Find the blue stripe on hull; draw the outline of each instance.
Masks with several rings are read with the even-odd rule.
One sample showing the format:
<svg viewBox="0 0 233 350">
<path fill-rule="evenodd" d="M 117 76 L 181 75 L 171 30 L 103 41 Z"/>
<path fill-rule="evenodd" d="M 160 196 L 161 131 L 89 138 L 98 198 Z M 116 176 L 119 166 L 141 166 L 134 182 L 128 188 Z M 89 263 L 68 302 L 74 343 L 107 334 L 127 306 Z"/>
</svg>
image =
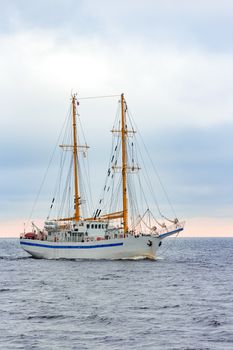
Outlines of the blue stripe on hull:
<svg viewBox="0 0 233 350">
<path fill-rule="evenodd" d="M 52 245 L 36 243 L 28 242 L 24 242 L 20 241 L 20 245 L 33 246 L 46 248 L 59 249 L 86 249 L 101 248 L 114 247 L 119 246 L 123 246 L 123 242 L 119 243 L 104 244 L 96 245 L 75 246 L 69 245 Z"/>
</svg>

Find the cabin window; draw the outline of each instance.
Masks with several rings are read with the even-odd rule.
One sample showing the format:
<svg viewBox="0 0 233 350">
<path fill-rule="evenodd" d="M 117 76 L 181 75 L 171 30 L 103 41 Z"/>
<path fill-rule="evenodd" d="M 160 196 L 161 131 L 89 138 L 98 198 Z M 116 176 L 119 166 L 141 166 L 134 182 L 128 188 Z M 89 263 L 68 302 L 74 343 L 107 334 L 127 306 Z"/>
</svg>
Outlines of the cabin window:
<svg viewBox="0 0 233 350">
<path fill-rule="evenodd" d="M 87 223 L 87 229 L 91 228 L 90 227 L 89 223 L 88 225 Z"/>
<path fill-rule="evenodd" d="M 93 229 L 94 228 L 94 224 L 91 224 L 91 228 Z"/>
<path fill-rule="evenodd" d="M 98 227 L 97 223 L 96 225 L 95 223 L 95 229 L 99 228 Z"/>
<path fill-rule="evenodd" d="M 99 224 L 99 229 L 101 229 L 101 224 Z"/>
</svg>

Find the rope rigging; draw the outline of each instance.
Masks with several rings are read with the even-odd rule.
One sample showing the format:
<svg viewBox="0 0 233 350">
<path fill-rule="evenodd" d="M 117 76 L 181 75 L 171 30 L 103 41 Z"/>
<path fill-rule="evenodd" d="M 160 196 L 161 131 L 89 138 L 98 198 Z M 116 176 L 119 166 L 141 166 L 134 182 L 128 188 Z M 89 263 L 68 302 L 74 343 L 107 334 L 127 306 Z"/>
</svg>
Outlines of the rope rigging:
<svg viewBox="0 0 233 350">
<path fill-rule="evenodd" d="M 171 208 L 175 217 L 177 217 L 173 206 L 170 199 L 169 198 L 167 191 L 166 191 L 161 179 L 161 178 L 156 168 L 155 167 L 154 162 L 153 162 L 151 157 L 147 148 L 140 132 L 138 131 L 138 135 L 139 135 L 140 138 L 144 148 L 147 156 L 152 166 L 154 172 L 156 176 L 157 177 L 161 187 Z M 137 127 L 136 123 L 131 114 L 128 112 L 130 116 L 130 118 L 134 124 L 137 129 L 137 130 L 140 130 Z"/>
<path fill-rule="evenodd" d="M 49 219 L 53 210 L 58 214 L 53 217 L 73 217 L 72 210 L 75 209 L 73 200 L 74 196 L 74 188 L 72 180 L 73 160 L 73 155 L 70 151 L 72 150 L 71 142 L 72 138 L 71 117 L 72 119 L 72 108 L 70 105 L 68 116 L 63 125 L 63 129 L 60 133 L 56 148 L 60 140 L 62 150 L 60 158 L 60 167 L 54 189 L 53 201 L 50 206 L 47 219 Z M 93 207 L 93 203 L 90 178 L 90 168 L 88 158 L 86 153 L 87 145 L 84 132 L 79 113 L 77 114 L 79 137 L 85 144 L 84 148 L 80 147 L 80 150 L 84 156 L 78 158 L 79 177 L 80 187 L 80 201 L 82 197 L 82 208 L 84 216 L 88 215 Z M 88 199 L 84 202 L 84 198 Z M 78 101 L 76 105 L 79 105 Z M 62 133 L 63 135 L 61 140 Z"/>
<path fill-rule="evenodd" d="M 82 203 L 82 210 L 81 217 L 88 217 L 92 212 L 95 219 L 105 214 L 117 212 L 122 209 L 122 199 L 126 197 L 125 193 L 123 198 L 122 189 L 122 185 L 126 188 L 121 173 L 127 173 L 127 187 L 127 193 L 129 205 L 127 214 L 130 219 L 129 228 L 132 229 L 140 228 L 141 232 L 144 227 L 153 231 L 154 223 L 165 230 L 166 224 L 160 222 L 162 218 L 167 221 L 177 225 L 178 221 L 173 207 L 143 140 L 140 133 L 136 132 L 136 124 L 128 110 L 127 104 L 125 102 L 125 131 L 122 130 L 121 122 L 121 101 L 119 101 L 112 130 L 113 135 L 111 149 L 104 185 L 99 198 L 98 203 L 94 208 L 91 187 L 91 182 L 89 162 L 86 152 L 87 144 L 80 116 L 78 112 L 73 114 L 77 116 L 78 126 L 78 141 L 82 140 L 85 146 L 77 146 L 77 151 L 82 153 L 82 157 L 77 155 L 77 159 L 79 182 L 79 192 L 75 192 L 74 184 L 72 180 L 73 164 L 73 152 L 68 152 L 73 150 L 76 146 L 72 146 L 70 141 L 73 137 L 71 127 L 72 107 L 70 107 L 68 116 L 66 118 L 51 157 L 30 215 L 28 222 L 31 218 L 50 167 L 55 156 L 55 152 L 60 140 L 62 141 L 62 150 L 60 158 L 60 172 L 56 179 L 51 203 L 48 212 L 48 221 L 55 209 L 58 215 L 52 217 L 73 217 L 74 203 L 73 199 L 76 198 L 76 205 Z M 150 176 L 146 168 L 146 159 L 149 161 L 154 173 L 175 217 L 174 220 L 163 214 L 159 206 L 155 190 L 155 186 L 151 184 Z M 121 160 L 121 154 L 122 142 L 126 147 L 126 163 Z M 160 219 L 155 218 L 150 209 L 153 204 L 156 208 Z M 110 95 L 108 96 L 85 97 L 80 99 L 114 97 L 120 95 Z M 140 148 L 140 141 L 143 146 L 146 158 Z M 122 216 L 115 219 L 122 225 Z M 149 224 L 145 223 L 145 216 L 147 212 Z M 122 123 L 124 126 L 124 119 L 122 119 Z M 142 165 L 142 171 L 139 165 Z M 78 100 L 76 105 L 79 106 Z M 139 215 L 144 212 L 143 216 Z M 123 136 L 125 132 L 125 139 Z"/>
<path fill-rule="evenodd" d="M 139 137 L 147 157 L 158 180 L 160 186 L 175 217 L 174 221 L 163 214 L 158 204 L 158 201 L 155 194 L 155 189 L 150 180 L 150 177 L 146 169 L 145 158 L 140 149 L 138 140 L 135 134 L 136 133 L 134 125 L 137 125 L 129 113 L 127 105 L 125 105 L 125 110 L 127 118 L 125 127 L 125 131 L 128 137 L 126 138 L 127 146 L 127 182 L 129 206 L 129 214 L 131 222 L 135 221 L 135 217 L 140 217 L 139 213 L 143 211 L 143 207 L 150 208 L 149 197 L 145 194 L 144 184 L 149 191 L 150 197 L 152 197 L 154 203 L 157 209 L 159 216 L 169 222 L 174 224 L 178 223 L 174 209 L 163 185 L 160 177 L 154 165 L 140 133 L 139 132 Z M 116 186 L 116 173 L 121 170 L 121 164 L 119 164 L 121 145 L 121 139 L 119 131 L 121 130 L 120 110 L 118 109 L 112 130 L 113 134 L 113 138 L 107 173 L 102 193 L 98 203 L 98 207 L 101 208 L 101 212 L 110 212 L 115 209 L 116 202 L 120 203 L 120 198 L 122 195 L 120 189 L 120 182 L 119 180 Z M 166 224 L 162 223 L 153 216 L 151 210 L 149 220 L 153 219 L 153 222 L 163 229 L 166 228 Z M 138 182 L 135 182 L 134 177 L 130 175 L 133 173 L 137 173 Z M 138 163 L 144 165 L 140 175 Z M 133 140 L 129 139 L 133 136 Z M 109 194 L 111 191 L 111 197 Z"/>
<path fill-rule="evenodd" d="M 43 177 L 38 191 L 32 206 L 28 219 L 25 226 L 25 228 L 26 230 L 31 220 L 36 207 L 41 194 L 42 188 L 44 187 L 48 174 L 50 168 L 55 157 L 56 151 L 62 135 L 63 131 L 64 128 L 67 123 L 68 118 L 69 120 L 70 111 L 70 107 L 69 105 L 69 110 L 67 114 L 61 129 L 58 135 L 57 140 L 53 149 L 51 153 L 47 167 Z"/>
</svg>

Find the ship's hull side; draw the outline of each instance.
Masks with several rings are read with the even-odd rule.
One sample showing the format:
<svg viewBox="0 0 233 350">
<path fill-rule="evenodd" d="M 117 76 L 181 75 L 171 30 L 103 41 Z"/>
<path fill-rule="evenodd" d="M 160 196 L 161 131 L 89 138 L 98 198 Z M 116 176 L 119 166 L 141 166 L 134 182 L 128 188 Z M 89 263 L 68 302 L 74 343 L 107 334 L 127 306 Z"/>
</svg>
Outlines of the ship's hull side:
<svg viewBox="0 0 233 350">
<path fill-rule="evenodd" d="M 23 249 L 34 257 L 36 258 L 55 259 L 127 259 L 139 257 L 154 259 L 156 258 L 156 253 L 161 239 L 158 237 L 139 236 L 138 238 L 132 237 L 104 240 L 92 242 L 53 242 L 36 240 L 26 239 L 21 239 L 20 243 Z"/>
</svg>

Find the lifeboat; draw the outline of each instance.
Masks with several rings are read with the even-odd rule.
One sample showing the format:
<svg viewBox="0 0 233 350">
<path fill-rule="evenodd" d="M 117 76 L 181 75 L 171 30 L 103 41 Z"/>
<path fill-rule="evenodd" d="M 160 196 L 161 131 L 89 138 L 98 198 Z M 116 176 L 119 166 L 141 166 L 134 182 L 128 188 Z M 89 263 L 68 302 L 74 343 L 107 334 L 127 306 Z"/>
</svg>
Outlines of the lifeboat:
<svg viewBox="0 0 233 350">
<path fill-rule="evenodd" d="M 24 238 L 31 239 L 37 239 L 37 237 L 36 233 L 32 232 L 28 232 L 30 233 L 26 233 L 24 236 Z"/>
</svg>

